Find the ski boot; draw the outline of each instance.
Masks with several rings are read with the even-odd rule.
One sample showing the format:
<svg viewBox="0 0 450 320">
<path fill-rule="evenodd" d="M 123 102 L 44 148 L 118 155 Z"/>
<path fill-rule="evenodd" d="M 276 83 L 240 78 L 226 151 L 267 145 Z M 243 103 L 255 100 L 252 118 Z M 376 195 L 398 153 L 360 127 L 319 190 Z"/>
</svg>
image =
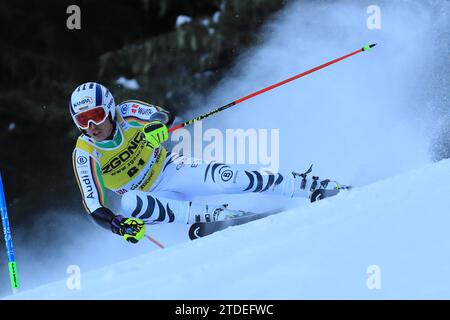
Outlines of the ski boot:
<svg viewBox="0 0 450 320">
<path fill-rule="evenodd" d="M 335 181 L 325 180 L 323 181 L 327 181 L 327 184 L 331 183 L 335 183 L 335 184 L 334 188 L 330 189 L 328 189 L 320 187 L 319 189 L 315 189 L 310 195 L 310 201 L 311 203 L 319 200 L 337 195 L 341 190 L 348 190 L 352 188 L 352 186 L 350 186 L 342 185 Z"/>
<path fill-rule="evenodd" d="M 195 214 L 195 221 L 193 222 L 210 222 L 230 220 L 236 218 L 241 217 L 247 214 L 247 212 L 239 210 L 232 210 L 227 208 L 229 204 L 224 204 L 222 205 L 214 208 L 210 214 L 209 211 L 208 206 L 206 206 L 206 212 L 204 213 L 199 214 Z"/>
<path fill-rule="evenodd" d="M 336 195 L 342 190 L 347 189 L 351 189 L 351 186 L 343 185 L 335 181 L 328 179 L 320 180 L 318 176 L 313 176 L 311 184 L 309 186 L 309 198 L 311 203 L 322 199 Z M 299 174 L 301 173 L 292 172 L 295 178 L 297 176 L 301 178 L 300 189 L 306 189 L 308 181 L 307 176 L 312 170 L 312 164 L 309 169 L 303 173 Z M 334 184 L 334 188 L 329 188 L 330 183 Z"/>
</svg>

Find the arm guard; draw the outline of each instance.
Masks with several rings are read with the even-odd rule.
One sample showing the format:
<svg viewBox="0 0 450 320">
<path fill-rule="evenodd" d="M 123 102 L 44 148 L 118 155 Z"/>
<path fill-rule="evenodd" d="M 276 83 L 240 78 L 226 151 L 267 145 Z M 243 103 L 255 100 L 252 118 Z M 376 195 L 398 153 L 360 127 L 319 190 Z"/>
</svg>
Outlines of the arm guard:
<svg viewBox="0 0 450 320">
<path fill-rule="evenodd" d="M 115 216 L 111 210 L 105 207 L 100 207 L 92 212 L 89 216 L 91 221 L 101 227 L 105 229 L 113 231 L 111 223 Z"/>
</svg>

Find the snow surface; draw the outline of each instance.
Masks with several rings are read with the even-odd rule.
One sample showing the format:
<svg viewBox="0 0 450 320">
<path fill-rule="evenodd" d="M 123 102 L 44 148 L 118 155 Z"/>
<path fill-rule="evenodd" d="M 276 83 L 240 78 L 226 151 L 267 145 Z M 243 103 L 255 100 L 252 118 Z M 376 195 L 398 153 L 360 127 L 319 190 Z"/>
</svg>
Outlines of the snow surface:
<svg viewBox="0 0 450 320">
<path fill-rule="evenodd" d="M 127 79 L 124 77 L 120 77 L 114 82 L 117 84 L 121 85 L 127 89 L 132 90 L 139 90 L 140 88 L 140 86 L 136 79 Z"/>
<path fill-rule="evenodd" d="M 188 16 L 184 15 L 179 15 L 176 20 L 176 26 L 177 28 L 183 25 L 191 22 L 192 20 L 192 18 Z"/>
<path fill-rule="evenodd" d="M 450 298 L 450 275 L 448 267 L 450 263 L 450 216 L 448 212 L 450 205 L 450 186 L 443 177 L 450 171 L 450 159 L 341 194 L 314 204 L 302 206 L 261 220 L 230 228 L 205 238 L 172 246 L 83 274 L 81 280 L 81 290 L 68 290 L 65 280 L 48 284 L 13 296 L 17 299 L 302 299 L 446 299 Z M 367 284 L 371 275 L 366 271 L 375 265 L 380 269 L 380 289 L 368 289 Z"/>
<path fill-rule="evenodd" d="M 212 19 L 213 23 L 217 24 L 220 20 L 221 13 L 222 12 L 218 11 L 214 13 L 212 17 Z"/>
</svg>

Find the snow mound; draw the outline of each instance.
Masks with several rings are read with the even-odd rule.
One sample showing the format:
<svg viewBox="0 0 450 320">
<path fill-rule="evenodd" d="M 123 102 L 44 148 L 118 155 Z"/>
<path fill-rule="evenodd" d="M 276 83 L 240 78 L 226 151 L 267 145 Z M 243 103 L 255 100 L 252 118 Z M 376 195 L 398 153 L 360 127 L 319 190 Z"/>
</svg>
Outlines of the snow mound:
<svg viewBox="0 0 450 320">
<path fill-rule="evenodd" d="M 450 186 L 444 178 L 450 170 L 450 160 L 444 160 L 425 167 L 329 198 L 244 225 L 233 227 L 204 238 L 153 252 L 81 275 L 81 290 L 68 290 L 65 279 L 8 297 L 16 299 L 419 299 L 450 299 L 450 274 L 447 269 L 450 264 L 450 216 L 448 212 L 450 205 Z"/>
</svg>

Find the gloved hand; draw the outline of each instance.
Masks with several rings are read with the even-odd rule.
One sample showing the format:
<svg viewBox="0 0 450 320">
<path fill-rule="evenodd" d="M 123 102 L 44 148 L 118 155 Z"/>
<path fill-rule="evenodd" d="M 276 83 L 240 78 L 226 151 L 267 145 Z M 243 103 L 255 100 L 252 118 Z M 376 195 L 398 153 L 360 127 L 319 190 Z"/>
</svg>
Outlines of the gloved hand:
<svg viewBox="0 0 450 320">
<path fill-rule="evenodd" d="M 143 221 L 139 219 L 135 218 L 126 218 L 121 215 L 117 215 L 111 222 L 111 228 L 113 232 L 122 236 L 127 241 L 132 243 L 136 243 L 140 240 L 145 236 L 145 225 Z"/>
<path fill-rule="evenodd" d="M 162 122 L 158 120 L 154 120 L 145 125 L 144 124 L 143 131 L 146 139 L 152 148 L 158 148 L 161 143 L 165 141 L 169 138 L 167 126 Z"/>
</svg>

